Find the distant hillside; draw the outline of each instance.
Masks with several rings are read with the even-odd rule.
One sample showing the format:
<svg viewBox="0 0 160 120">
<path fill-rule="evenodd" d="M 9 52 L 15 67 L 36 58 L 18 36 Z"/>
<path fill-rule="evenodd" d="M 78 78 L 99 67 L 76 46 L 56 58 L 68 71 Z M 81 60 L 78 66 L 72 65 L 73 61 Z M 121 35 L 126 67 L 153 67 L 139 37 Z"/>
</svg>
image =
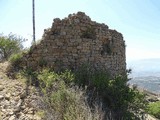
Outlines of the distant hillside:
<svg viewBox="0 0 160 120">
<path fill-rule="evenodd" d="M 156 58 L 158 59 L 147 59 L 132 61 L 127 62 L 127 68 L 131 68 L 132 70 L 132 74 L 129 76 L 132 78 L 130 82 L 129 80 L 129 83 L 138 85 L 141 88 L 143 88 L 155 93 L 160 93 L 160 58 Z"/>
<path fill-rule="evenodd" d="M 131 68 L 132 70 L 132 75 L 133 77 L 148 76 L 160 76 L 160 58 L 156 58 L 154 59 L 145 59 L 141 60 L 129 61 L 127 63 L 127 68 Z"/>
</svg>

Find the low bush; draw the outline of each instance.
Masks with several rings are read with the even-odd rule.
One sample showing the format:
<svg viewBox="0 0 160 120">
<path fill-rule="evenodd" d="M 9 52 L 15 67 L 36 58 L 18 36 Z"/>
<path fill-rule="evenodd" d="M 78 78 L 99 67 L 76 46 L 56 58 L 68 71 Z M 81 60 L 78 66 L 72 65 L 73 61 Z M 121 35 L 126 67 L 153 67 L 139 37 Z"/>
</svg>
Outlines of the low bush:
<svg viewBox="0 0 160 120">
<path fill-rule="evenodd" d="M 8 60 L 9 57 L 13 54 L 20 52 L 22 49 L 23 51 L 23 45 L 21 44 L 27 40 L 23 38 L 23 37 L 15 35 L 15 34 L 10 33 L 8 36 L 4 36 L 3 34 L 0 34 L 0 56 L 2 60 Z"/>
<path fill-rule="evenodd" d="M 47 110 L 49 110 L 49 112 L 47 113 L 46 114 L 47 117 L 51 119 L 62 120 L 102 120 L 104 114 L 101 108 L 95 105 L 97 109 L 93 110 L 95 111 L 91 110 L 91 109 L 86 101 L 85 92 L 85 91 L 77 87 L 72 85 L 74 78 L 74 74 L 70 72 L 72 71 L 66 70 L 65 72 L 58 74 L 54 72 L 47 69 L 44 70 L 38 74 L 38 79 L 40 82 L 40 87 L 44 96 L 45 103 L 47 103 Z M 47 114 L 49 113 L 53 113 L 51 114 Z"/>
<path fill-rule="evenodd" d="M 160 119 L 160 101 L 152 103 L 151 102 L 148 106 L 147 112 L 152 115 L 159 119 Z"/>
<path fill-rule="evenodd" d="M 108 109 L 111 111 L 112 115 L 115 119 L 131 119 L 129 120 L 139 119 L 135 116 L 139 116 L 143 117 L 143 113 L 145 113 L 140 109 L 145 109 L 147 104 L 147 103 L 145 100 L 145 95 L 141 93 L 135 88 L 131 89 L 127 83 L 129 80 L 127 76 L 127 72 L 124 76 L 119 75 L 114 77 L 110 77 L 107 71 L 93 69 L 90 65 L 84 65 L 78 69 L 75 73 L 75 78 L 76 76 L 75 83 L 82 87 L 87 86 L 88 96 L 90 96 L 88 100 L 91 104 L 92 101 L 97 99 L 97 97 L 102 99 L 103 101 L 104 108 Z"/>
<path fill-rule="evenodd" d="M 22 53 L 15 53 L 17 54 L 12 54 L 9 59 L 10 62 L 13 63 L 18 63 L 15 65 L 18 65 L 22 57 Z"/>
<path fill-rule="evenodd" d="M 15 54 L 16 53 L 12 54 L 9 58 L 9 62 L 11 63 L 7 66 L 7 76 L 13 79 L 17 78 L 16 77 L 16 75 L 20 69 L 21 68 L 20 65 L 22 58 L 22 53 L 17 53 Z"/>
<path fill-rule="evenodd" d="M 144 117 L 143 114 L 143 110 L 146 106 L 145 95 L 139 93 L 135 86 L 132 90 L 127 84 L 128 80 L 127 75 L 122 76 L 120 75 L 113 77 L 109 76 L 108 72 L 101 70 L 94 70 L 91 66 L 86 64 L 74 71 L 66 70 L 67 71 L 57 73 L 49 69 L 44 69 L 39 72 L 34 72 L 30 70 L 27 70 L 26 74 L 30 80 L 34 81 L 38 81 L 38 84 L 40 88 L 44 99 L 43 99 L 46 104 L 46 110 L 45 114 L 47 118 L 59 120 L 88 120 L 108 120 L 112 119 L 121 120 L 138 120 Z"/>
</svg>

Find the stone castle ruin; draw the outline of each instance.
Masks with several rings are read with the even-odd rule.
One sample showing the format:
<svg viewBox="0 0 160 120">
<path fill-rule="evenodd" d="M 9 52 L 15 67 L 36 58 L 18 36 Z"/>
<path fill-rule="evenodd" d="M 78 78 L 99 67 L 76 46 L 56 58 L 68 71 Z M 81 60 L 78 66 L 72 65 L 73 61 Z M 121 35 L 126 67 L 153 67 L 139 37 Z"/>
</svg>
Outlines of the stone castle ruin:
<svg viewBox="0 0 160 120">
<path fill-rule="evenodd" d="M 42 39 L 39 44 L 32 46 L 30 52 L 23 57 L 25 65 L 29 67 L 36 68 L 44 65 L 58 69 L 75 69 L 84 64 L 88 64 L 93 65 L 94 68 L 107 70 L 113 75 L 119 74 L 123 74 L 125 72 L 126 68 L 125 45 L 122 34 L 114 30 L 109 29 L 107 25 L 98 23 L 92 20 L 86 15 L 82 12 L 78 12 L 77 14 L 70 14 L 68 17 L 61 20 L 58 18 L 54 19 L 51 28 L 44 30 L 44 33 Z"/>
</svg>

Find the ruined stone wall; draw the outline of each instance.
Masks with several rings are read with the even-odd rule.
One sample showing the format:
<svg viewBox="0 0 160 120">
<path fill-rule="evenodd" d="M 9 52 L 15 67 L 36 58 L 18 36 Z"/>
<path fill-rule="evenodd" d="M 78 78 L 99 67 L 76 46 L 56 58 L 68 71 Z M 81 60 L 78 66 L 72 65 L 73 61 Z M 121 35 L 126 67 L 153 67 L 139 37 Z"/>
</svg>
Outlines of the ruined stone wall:
<svg viewBox="0 0 160 120">
<path fill-rule="evenodd" d="M 53 67 L 57 69 L 65 68 L 74 69 L 83 64 L 88 63 L 94 66 L 95 68 L 108 70 L 112 75 L 121 74 L 126 70 L 125 44 L 122 34 L 114 30 L 110 30 L 107 25 L 98 23 L 94 21 L 92 21 L 85 13 L 79 12 L 76 14 L 70 14 L 68 17 L 61 20 L 59 18 L 55 18 L 51 28 L 44 30 L 44 34 L 40 43 L 36 45 L 32 46 L 31 51 L 25 57 L 26 63 L 28 67 L 37 68 L 40 64 L 40 66 L 45 65 Z"/>
</svg>

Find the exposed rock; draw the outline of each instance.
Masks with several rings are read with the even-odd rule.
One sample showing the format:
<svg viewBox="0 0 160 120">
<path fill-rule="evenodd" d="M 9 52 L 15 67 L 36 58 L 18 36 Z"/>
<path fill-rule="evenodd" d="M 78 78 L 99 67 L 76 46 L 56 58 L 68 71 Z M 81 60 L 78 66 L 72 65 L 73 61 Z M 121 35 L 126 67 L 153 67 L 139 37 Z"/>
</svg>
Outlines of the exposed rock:
<svg viewBox="0 0 160 120">
<path fill-rule="evenodd" d="M 39 99 L 38 93 L 34 87 L 34 92 L 32 91 L 33 87 L 29 86 L 28 86 L 27 90 L 25 84 L 23 85 L 19 80 L 15 80 L 9 79 L 8 78 L 3 76 L 4 75 L 5 67 L 2 69 L 0 69 L 0 72 L 3 78 L 7 78 L 0 81 L 0 119 L 3 120 L 41 120 L 41 118 L 34 113 L 37 111 L 38 111 L 39 107 L 36 103 L 39 103 Z M 2 64 L 0 62 L 0 68 Z M 28 94 L 25 93 L 28 92 Z"/>
<path fill-rule="evenodd" d="M 4 87 L 0 85 L 0 90 L 1 92 L 4 88 Z"/>
<path fill-rule="evenodd" d="M 14 115 L 10 117 L 9 120 L 16 120 L 16 116 Z"/>
<path fill-rule="evenodd" d="M 26 92 L 24 91 L 20 94 L 20 98 L 23 99 L 27 96 Z"/>
<path fill-rule="evenodd" d="M 9 101 L 11 96 L 11 95 L 12 94 L 8 93 L 5 95 L 5 99 Z"/>
<path fill-rule="evenodd" d="M 5 97 L 3 95 L 0 95 L 0 100 L 1 100 Z"/>
</svg>

